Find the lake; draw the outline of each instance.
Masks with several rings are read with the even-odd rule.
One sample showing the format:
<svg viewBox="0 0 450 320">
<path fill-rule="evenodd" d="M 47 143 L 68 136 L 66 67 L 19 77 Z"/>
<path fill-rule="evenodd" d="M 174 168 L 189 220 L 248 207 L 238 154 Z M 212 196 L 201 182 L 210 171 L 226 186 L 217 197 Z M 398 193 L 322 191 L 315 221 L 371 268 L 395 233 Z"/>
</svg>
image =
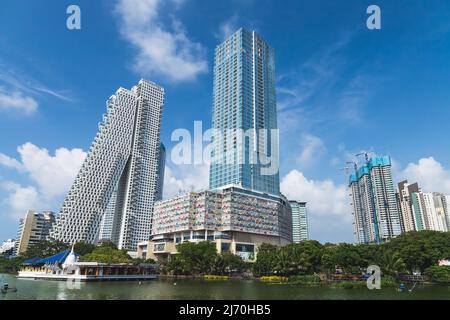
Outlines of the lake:
<svg viewBox="0 0 450 320">
<path fill-rule="evenodd" d="M 55 281 L 33 280 L 18 279 L 10 275 L 0 275 L 0 283 L 7 282 L 12 287 L 16 287 L 19 291 L 15 293 L 10 292 L 5 295 L 0 294 L 0 300 L 9 299 L 66 300 L 95 299 L 106 300 L 111 299 L 132 300 L 171 299 L 187 300 L 206 299 L 247 299 L 266 300 L 278 299 L 282 300 L 329 299 L 413 299 L 450 299 L 450 286 L 424 285 L 416 286 L 412 292 L 399 292 L 394 288 L 383 288 L 379 290 L 357 289 L 337 289 L 325 287 L 318 287 L 308 288 L 297 285 L 275 284 L 262 283 L 254 280 L 244 281 L 215 281 L 193 280 L 174 280 L 160 279 L 140 283 L 136 282 L 104 282 L 82 283 L 80 289 L 69 289 L 65 282 Z"/>
</svg>

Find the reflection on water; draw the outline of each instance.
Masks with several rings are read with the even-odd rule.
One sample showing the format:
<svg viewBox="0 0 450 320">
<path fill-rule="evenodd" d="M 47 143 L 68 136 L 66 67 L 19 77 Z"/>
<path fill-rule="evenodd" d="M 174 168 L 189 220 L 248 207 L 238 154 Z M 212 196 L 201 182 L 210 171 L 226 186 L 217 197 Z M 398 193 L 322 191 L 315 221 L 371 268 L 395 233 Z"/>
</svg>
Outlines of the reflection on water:
<svg viewBox="0 0 450 320">
<path fill-rule="evenodd" d="M 357 289 L 334 289 L 325 287 L 317 288 L 308 288 L 292 285 L 267 284 L 256 281 L 213 281 L 191 280 L 176 280 L 176 286 L 172 280 L 156 280 L 144 282 L 108 282 L 82 283 L 79 290 L 70 290 L 65 281 L 23 280 L 7 275 L 3 275 L 3 280 L 9 283 L 11 287 L 16 287 L 19 292 L 0 295 L 0 299 L 49 299 L 54 300 L 91 299 L 110 300 L 119 299 L 123 300 L 130 299 L 218 299 L 279 299 L 283 300 L 294 299 L 446 299 L 450 299 L 450 286 L 416 286 L 413 292 L 397 292 L 396 288 L 383 288 L 379 290 Z"/>
</svg>

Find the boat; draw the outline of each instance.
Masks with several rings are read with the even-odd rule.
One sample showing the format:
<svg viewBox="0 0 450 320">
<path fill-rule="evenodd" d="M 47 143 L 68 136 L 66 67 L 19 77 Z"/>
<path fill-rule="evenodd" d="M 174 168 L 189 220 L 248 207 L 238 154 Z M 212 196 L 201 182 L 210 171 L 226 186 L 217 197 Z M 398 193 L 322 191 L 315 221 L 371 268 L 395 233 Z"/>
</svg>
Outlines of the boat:
<svg viewBox="0 0 450 320">
<path fill-rule="evenodd" d="M 9 287 L 9 284 L 8 283 L 4 283 L 1 288 L 1 293 L 4 294 L 8 293 L 9 292 L 17 292 L 17 288 L 13 287 Z"/>
<path fill-rule="evenodd" d="M 21 279 L 72 281 L 79 281 L 83 282 L 92 281 L 135 281 L 152 280 L 156 278 L 155 270 L 157 266 L 153 264 L 142 264 L 136 265 L 125 263 L 121 263 L 115 264 L 111 263 L 89 262 L 78 262 L 78 256 L 74 253 L 73 246 L 71 251 L 67 250 L 50 257 L 42 259 L 32 259 L 25 261 L 17 277 Z"/>
</svg>

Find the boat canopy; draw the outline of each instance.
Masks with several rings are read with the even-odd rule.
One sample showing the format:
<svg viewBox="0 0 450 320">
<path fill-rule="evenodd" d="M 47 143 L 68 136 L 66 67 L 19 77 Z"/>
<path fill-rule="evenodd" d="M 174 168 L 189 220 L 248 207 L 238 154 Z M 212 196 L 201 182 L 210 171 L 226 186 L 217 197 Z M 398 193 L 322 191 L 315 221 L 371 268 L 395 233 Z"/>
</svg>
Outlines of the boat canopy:
<svg viewBox="0 0 450 320">
<path fill-rule="evenodd" d="M 31 265 L 52 264 L 60 264 L 64 263 L 64 262 L 71 251 L 70 250 L 66 250 L 64 251 L 49 257 L 45 258 L 35 258 L 24 261 L 23 265 Z"/>
</svg>

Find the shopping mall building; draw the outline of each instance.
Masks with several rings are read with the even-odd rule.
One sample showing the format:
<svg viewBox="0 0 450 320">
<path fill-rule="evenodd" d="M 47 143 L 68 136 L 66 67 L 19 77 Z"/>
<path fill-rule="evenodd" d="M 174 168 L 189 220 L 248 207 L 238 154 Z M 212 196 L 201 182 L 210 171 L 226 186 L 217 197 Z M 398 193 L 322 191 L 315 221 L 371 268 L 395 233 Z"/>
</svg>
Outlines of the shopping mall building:
<svg viewBox="0 0 450 320">
<path fill-rule="evenodd" d="M 215 243 L 219 253 L 228 252 L 238 255 L 247 261 L 253 261 L 256 257 L 258 247 L 263 243 L 267 243 L 280 246 L 288 244 L 292 241 L 292 223 L 291 208 L 288 200 L 282 194 L 278 197 L 255 191 L 244 189 L 234 185 L 230 185 L 213 191 L 192 192 L 167 199 L 155 203 L 152 228 L 152 240 L 138 243 L 138 256 L 145 259 L 165 260 L 170 259 L 170 255 L 176 254 L 176 245 L 186 241 L 194 242 L 211 241 Z"/>
</svg>

